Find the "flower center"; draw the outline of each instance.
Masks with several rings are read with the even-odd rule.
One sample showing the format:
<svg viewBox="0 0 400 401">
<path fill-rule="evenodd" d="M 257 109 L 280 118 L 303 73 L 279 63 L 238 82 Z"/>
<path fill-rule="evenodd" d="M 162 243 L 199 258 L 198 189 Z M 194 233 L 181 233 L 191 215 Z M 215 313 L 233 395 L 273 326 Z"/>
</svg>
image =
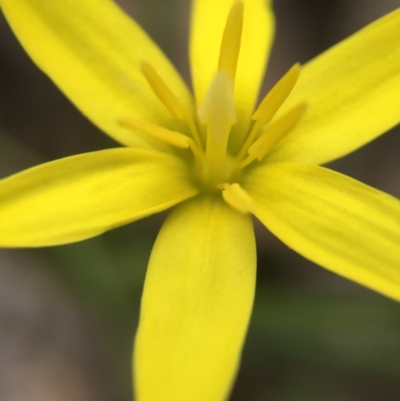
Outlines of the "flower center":
<svg viewBox="0 0 400 401">
<path fill-rule="evenodd" d="M 185 121 L 188 128 L 188 135 L 167 129 L 142 120 L 121 119 L 120 124 L 139 131 L 176 148 L 190 149 L 194 157 L 196 176 L 203 188 L 212 191 L 221 190 L 225 201 L 240 211 L 249 211 L 251 207 L 251 199 L 240 186 L 240 174 L 242 169 L 254 162 L 260 161 L 273 149 L 298 121 L 305 111 L 305 104 L 299 104 L 280 117 L 274 118 L 275 114 L 291 92 L 299 76 L 301 68 L 297 63 L 290 69 L 264 98 L 252 116 L 249 132 L 236 154 L 231 154 L 228 149 L 231 131 L 237 120 L 234 97 L 235 78 L 241 43 L 244 11 L 243 1 L 238 1 L 233 4 L 227 19 L 221 44 L 218 68 L 202 104 L 198 110 L 197 116 L 193 116 L 149 62 L 142 62 L 142 72 L 152 90 L 174 118 Z"/>
</svg>

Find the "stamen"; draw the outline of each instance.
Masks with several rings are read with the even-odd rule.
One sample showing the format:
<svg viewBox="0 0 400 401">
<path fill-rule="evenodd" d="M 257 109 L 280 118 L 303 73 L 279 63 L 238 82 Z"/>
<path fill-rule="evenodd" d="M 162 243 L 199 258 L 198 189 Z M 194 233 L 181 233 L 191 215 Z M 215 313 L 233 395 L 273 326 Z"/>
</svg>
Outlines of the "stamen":
<svg viewBox="0 0 400 401">
<path fill-rule="evenodd" d="M 181 120 L 185 117 L 186 111 L 184 107 L 178 97 L 176 96 L 157 72 L 150 64 L 146 62 L 142 62 L 141 67 L 143 73 L 152 89 L 157 96 L 174 117 Z"/>
<path fill-rule="evenodd" d="M 259 120 L 259 124 L 264 124 L 270 121 L 291 92 L 300 74 L 301 68 L 299 63 L 297 63 L 291 67 L 291 68 L 278 82 L 268 93 L 263 100 L 255 112 L 252 117 L 253 120 Z"/>
<path fill-rule="evenodd" d="M 300 119 L 306 110 L 306 104 L 300 104 L 292 109 L 268 127 L 254 143 L 250 147 L 248 151 L 249 155 L 254 157 L 261 161 L 265 156 L 268 153 L 274 148 Z"/>
<path fill-rule="evenodd" d="M 219 71 L 223 71 L 231 80 L 234 84 L 240 48 L 243 23 L 244 5 L 242 1 L 236 1 L 231 8 L 227 20 L 225 27 L 221 44 L 218 68 Z"/>
<path fill-rule="evenodd" d="M 248 213 L 252 211 L 253 203 L 253 199 L 247 193 L 237 182 L 233 184 L 223 184 L 222 187 L 223 189 L 222 194 L 224 201 L 237 210 L 243 213 Z"/>
<path fill-rule="evenodd" d="M 263 125 L 271 121 L 273 117 L 292 90 L 298 78 L 301 71 L 300 63 L 296 63 L 275 85 L 267 94 L 251 118 L 256 121 L 251 130 L 237 157 L 237 160 L 242 160 L 245 156 L 250 146 L 255 140 L 260 129 Z"/>
<path fill-rule="evenodd" d="M 199 150 L 203 150 L 203 144 L 199 133 L 196 126 L 193 118 L 189 112 L 186 112 L 184 117 L 188 125 L 190 131 L 194 140 L 194 142 Z"/>
<path fill-rule="evenodd" d="M 167 129 L 153 124 L 146 121 L 134 119 L 119 119 L 120 124 L 128 128 L 134 129 L 138 130 L 147 135 L 160 141 L 172 146 L 183 149 L 188 148 L 192 139 L 178 132 Z"/>
<path fill-rule="evenodd" d="M 153 91 L 170 112 L 172 116 L 180 120 L 185 119 L 188 125 L 196 145 L 200 149 L 202 149 L 202 142 L 190 112 L 183 106 L 179 98 L 176 96 L 157 72 L 148 62 L 142 62 L 142 71 Z"/>
</svg>

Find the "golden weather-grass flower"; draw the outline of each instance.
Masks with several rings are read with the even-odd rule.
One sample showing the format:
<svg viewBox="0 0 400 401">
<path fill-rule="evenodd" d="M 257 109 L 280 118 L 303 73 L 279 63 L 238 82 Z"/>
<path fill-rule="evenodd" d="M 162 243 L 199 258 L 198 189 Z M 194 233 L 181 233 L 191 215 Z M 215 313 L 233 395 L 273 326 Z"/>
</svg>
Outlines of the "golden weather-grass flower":
<svg viewBox="0 0 400 401">
<path fill-rule="evenodd" d="M 400 119 L 400 10 L 388 14 L 304 65 L 294 65 L 257 106 L 256 101 L 274 33 L 274 21 L 271 5 L 267 0 L 193 0 L 189 49 L 194 95 L 171 64 L 143 30 L 110 0 L 66 0 L 61 3 L 50 0 L 0 0 L 3 13 L 24 48 L 35 62 L 91 121 L 125 147 L 81 154 L 34 167 L 0 181 L 0 245 L 4 247 L 35 247 L 63 244 L 86 239 L 135 220 L 174 207 L 157 238 L 149 262 L 134 353 L 135 393 L 139 401 L 221 401 L 227 398 L 237 370 L 254 298 L 256 256 L 251 214 L 291 248 L 317 264 L 394 299 L 400 300 L 400 201 L 344 175 L 320 166 L 354 151 L 396 125 Z"/>
</svg>

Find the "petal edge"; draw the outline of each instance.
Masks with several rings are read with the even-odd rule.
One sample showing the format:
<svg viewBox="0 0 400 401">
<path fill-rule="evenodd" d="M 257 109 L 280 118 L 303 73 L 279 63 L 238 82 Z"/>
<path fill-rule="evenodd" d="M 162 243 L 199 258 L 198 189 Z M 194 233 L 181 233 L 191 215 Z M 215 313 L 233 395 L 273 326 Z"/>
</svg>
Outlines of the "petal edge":
<svg viewBox="0 0 400 401">
<path fill-rule="evenodd" d="M 174 156 L 153 151 L 127 148 L 121 148 L 88 153 L 70 157 L 43 164 L 6 178 L 0 181 L 0 244 L 4 247 L 33 247 L 63 244 L 78 241 L 98 235 L 106 231 L 168 208 L 197 194 L 198 190 L 188 175 L 187 165 L 181 160 Z"/>
<path fill-rule="evenodd" d="M 251 171 L 243 187 L 253 196 L 254 202 L 253 210 L 255 215 L 266 227 L 291 248 L 308 259 L 338 274 L 370 288 L 385 295 L 400 301 L 400 201 L 388 195 L 351 178 L 322 167 L 296 164 L 266 164 Z"/>
<path fill-rule="evenodd" d="M 179 400 L 204 401 L 220 401 L 226 398 L 235 376 L 252 307 L 255 283 L 255 243 L 251 218 L 236 212 L 225 204 L 221 199 L 200 197 L 178 206 L 168 218 L 161 230 L 151 254 L 142 301 L 139 329 L 135 340 L 134 363 L 137 400 L 142 401 L 175 401 Z"/>
</svg>

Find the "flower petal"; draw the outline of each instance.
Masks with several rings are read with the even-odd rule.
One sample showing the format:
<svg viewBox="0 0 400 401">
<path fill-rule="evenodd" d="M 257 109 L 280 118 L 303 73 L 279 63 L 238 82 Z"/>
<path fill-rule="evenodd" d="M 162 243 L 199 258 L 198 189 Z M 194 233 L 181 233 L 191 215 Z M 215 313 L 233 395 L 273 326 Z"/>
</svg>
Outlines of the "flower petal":
<svg viewBox="0 0 400 401">
<path fill-rule="evenodd" d="M 187 167 L 184 162 L 174 156 L 153 151 L 123 148 L 94 152 L 71 157 L 40 165 L 0 181 L 0 245 L 8 247 L 30 247 L 52 245 L 73 242 L 92 237 L 110 229 L 166 209 L 196 194 L 197 190 L 186 175 Z"/>
<path fill-rule="evenodd" d="M 298 82 L 293 91 L 279 112 L 278 117 L 297 104 L 304 103 L 308 104 L 307 112 L 289 134 L 268 158 L 272 161 L 292 161 L 318 164 L 325 163 L 350 153 L 388 130 L 400 121 L 400 9 L 378 20 L 319 56 L 304 66 Z"/>
<path fill-rule="evenodd" d="M 255 216 L 279 238 L 291 248 L 312 261 L 336 273 L 375 290 L 387 296 L 400 300 L 400 201 L 388 195 L 351 178 L 321 167 L 295 164 L 265 164 L 251 172 L 243 186 L 254 199 L 253 209 Z"/>
<path fill-rule="evenodd" d="M 142 401 L 175 401 L 179 400 L 202 401 L 220 401 L 226 398 L 237 370 L 241 351 L 251 312 L 255 285 L 255 244 L 251 218 L 236 212 L 219 199 L 201 197 L 180 206 L 169 216 L 160 233 L 152 252 L 142 300 L 140 323 L 135 343 L 134 360 L 137 400 Z"/>
<path fill-rule="evenodd" d="M 172 118 L 167 109 L 154 94 L 141 71 L 141 62 L 146 61 L 155 66 L 159 74 L 167 81 L 175 93 L 186 104 L 190 105 L 192 101 L 186 86 L 167 59 L 140 27 L 126 15 L 114 2 L 107 0 L 66 0 L 61 3 L 53 0 L 1 0 L 0 4 L 9 23 L 25 49 L 37 64 L 59 87 L 83 113 L 104 131 L 123 144 L 145 146 L 149 141 L 140 134 L 136 134 L 121 126 L 117 121 L 122 118 L 139 118 L 166 126 L 170 125 Z"/>
<path fill-rule="evenodd" d="M 236 75 L 235 91 L 236 107 L 239 119 L 242 123 L 248 120 L 253 110 L 263 77 L 267 58 L 271 47 L 274 33 L 274 20 L 269 0 L 243 0 L 244 6 L 244 19 L 240 52 Z M 236 0 L 195 0 L 193 6 L 190 45 L 190 53 L 192 76 L 198 107 L 202 105 L 205 96 L 217 71 L 222 36 L 229 12 Z"/>
</svg>

